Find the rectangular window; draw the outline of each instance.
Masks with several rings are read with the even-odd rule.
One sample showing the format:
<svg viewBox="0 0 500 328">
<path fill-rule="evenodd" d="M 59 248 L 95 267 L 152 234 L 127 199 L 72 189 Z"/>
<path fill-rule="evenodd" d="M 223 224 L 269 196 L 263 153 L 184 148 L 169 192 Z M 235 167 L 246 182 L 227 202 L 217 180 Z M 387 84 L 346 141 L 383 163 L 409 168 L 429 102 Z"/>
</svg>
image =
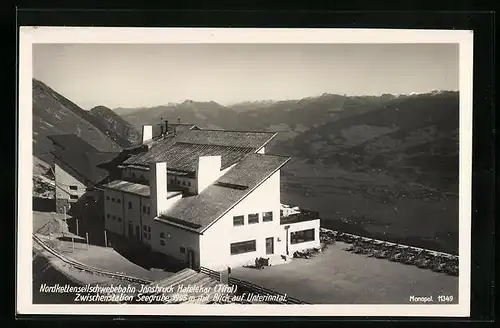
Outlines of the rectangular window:
<svg viewBox="0 0 500 328">
<path fill-rule="evenodd" d="M 116 220 L 116 218 L 113 214 L 112 219 L 115 220 Z"/>
<path fill-rule="evenodd" d="M 147 225 L 143 225 L 143 230 L 146 231 L 147 231 Z"/>
<path fill-rule="evenodd" d="M 256 251 L 256 240 L 252 240 L 248 241 L 240 242 L 230 244 L 230 249 L 231 255 L 233 255 L 245 253 L 252 252 Z"/>
<path fill-rule="evenodd" d="M 242 215 L 238 216 L 234 216 L 233 219 L 233 226 L 239 226 L 244 225 L 244 216 Z"/>
<path fill-rule="evenodd" d="M 148 232 L 151 232 L 151 227 L 148 226 Z"/>
<path fill-rule="evenodd" d="M 128 209 L 132 209 L 132 204 L 129 200 L 128 205 Z"/>
<path fill-rule="evenodd" d="M 147 214 L 150 214 L 150 208 L 148 205 L 147 210 Z"/>
<path fill-rule="evenodd" d="M 253 213 L 255 214 L 249 214 L 248 217 L 248 223 L 250 224 L 254 224 L 259 222 L 259 217 L 258 213 Z"/>
<path fill-rule="evenodd" d="M 121 217 L 119 217 L 117 218 L 118 222 L 121 222 L 122 221 Z"/>
<path fill-rule="evenodd" d="M 273 212 L 271 211 L 269 212 L 263 212 L 262 216 L 263 218 L 263 222 L 268 222 L 273 220 Z"/>
<path fill-rule="evenodd" d="M 117 199 L 117 203 L 120 204 L 121 204 L 121 199 Z"/>
<path fill-rule="evenodd" d="M 310 229 L 306 230 L 298 231 L 290 233 L 290 240 L 291 244 L 296 244 L 305 242 L 314 241 L 315 239 L 315 229 Z"/>
<path fill-rule="evenodd" d="M 70 185 L 72 186 L 69 186 L 70 190 L 78 190 L 78 187 L 74 185 Z"/>
<path fill-rule="evenodd" d="M 148 233 L 148 238 L 146 239 L 151 240 L 151 233 Z"/>
<path fill-rule="evenodd" d="M 78 195 L 70 195 L 70 199 L 74 199 L 74 200 L 78 199 Z"/>
<path fill-rule="evenodd" d="M 165 246 L 165 242 L 162 238 L 160 241 L 160 245 Z"/>
<path fill-rule="evenodd" d="M 143 206 L 142 210 L 143 208 L 143 213 L 146 213 L 146 207 L 144 204 Z"/>
<path fill-rule="evenodd" d="M 143 232 L 143 235 L 146 240 L 148 235 L 147 233 L 148 232 Z"/>
<path fill-rule="evenodd" d="M 110 218 L 110 214 L 107 214 L 107 218 Z"/>
<path fill-rule="evenodd" d="M 164 232 L 160 232 L 160 238 L 165 238 L 165 233 Z"/>
<path fill-rule="evenodd" d="M 188 186 L 190 187 L 191 186 L 191 182 L 188 182 Z"/>
<path fill-rule="evenodd" d="M 185 248 L 184 247 L 180 247 L 180 252 L 184 254 L 185 252 Z"/>
<path fill-rule="evenodd" d="M 110 201 L 115 202 L 115 198 L 114 197 L 110 199 L 112 200 Z"/>
<path fill-rule="evenodd" d="M 106 196 L 106 200 L 110 200 L 110 197 L 108 196 Z"/>
</svg>

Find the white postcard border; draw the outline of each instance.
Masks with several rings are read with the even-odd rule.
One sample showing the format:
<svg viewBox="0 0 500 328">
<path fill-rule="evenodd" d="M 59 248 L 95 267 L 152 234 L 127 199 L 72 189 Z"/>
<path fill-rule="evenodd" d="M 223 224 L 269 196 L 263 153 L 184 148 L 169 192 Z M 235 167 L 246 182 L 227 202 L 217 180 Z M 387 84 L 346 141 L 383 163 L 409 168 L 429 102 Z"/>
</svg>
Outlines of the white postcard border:
<svg viewBox="0 0 500 328">
<path fill-rule="evenodd" d="M 16 300 L 18 314 L 69 314 L 92 315 L 159 315 L 192 316 L 226 315 L 237 316 L 372 316 L 377 317 L 396 316 L 465 317 L 470 316 L 470 284 L 472 165 L 472 88 L 473 32 L 464 30 L 402 30 L 380 29 L 248 29 L 226 28 L 131 28 L 97 27 L 20 27 L 19 44 L 19 85 L 18 118 L 19 122 L 18 149 L 18 190 Z M 382 44 L 387 43 L 459 43 L 460 140 L 459 223 L 459 304 L 447 305 L 348 305 L 344 304 L 324 305 L 197 305 L 73 305 L 41 305 L 32 303 L 32 203 L 31 198 L 32 188 L 32 48 L 33 43 L 135 43 L 140 44 L 159 43 L 344 43 Z"/>
</svg>

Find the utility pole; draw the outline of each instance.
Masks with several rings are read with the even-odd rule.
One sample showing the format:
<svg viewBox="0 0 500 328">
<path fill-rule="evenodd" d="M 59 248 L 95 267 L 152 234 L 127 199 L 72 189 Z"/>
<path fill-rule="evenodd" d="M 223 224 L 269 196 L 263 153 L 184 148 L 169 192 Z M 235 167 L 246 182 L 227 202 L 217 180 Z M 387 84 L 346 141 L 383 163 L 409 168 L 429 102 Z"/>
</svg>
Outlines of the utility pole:
<svg viewBox="0 0 500 328">
<path fill-rule="evenodd" d="M 106 230 L 104 230 L 104 234 L 105 246 L 106 248 L 108 246 L 107 239 L 107 235 Z"/>
<path fill-rule="evenodd" d="M 74 241 L 74 237 L 72 237 L 72 250 L 73 254 L 75 250 Z"/>
<path fill-rule="evenodd" d="M 66 206 L 63 206 L 64 216 L 64 221 L 65 227 L 63 228 L 66 228 L 67 227 L 66 212 Z M 64 236 L 64 229 L 63 230 L 63 238 Z"/>
<path fill-rule="evenodd" d="M 77 217 L 76 220 L 76 234 L 79 235 L 79 221 Z"/>
<path fill-rule="evenodd" d="M 89 239 L 88 232 L 86 232 L 86 237 L 87 247 L 87 251 L 89 248 Z"/>
</svg>

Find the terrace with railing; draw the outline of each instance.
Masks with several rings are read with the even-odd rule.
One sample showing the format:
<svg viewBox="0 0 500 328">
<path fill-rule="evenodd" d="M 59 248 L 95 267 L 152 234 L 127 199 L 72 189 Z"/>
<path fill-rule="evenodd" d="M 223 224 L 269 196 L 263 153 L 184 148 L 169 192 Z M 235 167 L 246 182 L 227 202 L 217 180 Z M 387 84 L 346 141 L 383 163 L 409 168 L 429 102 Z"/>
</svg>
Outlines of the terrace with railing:
<svg viewBox="0 0 500 328">
<path fill-rule="evenodd" d="M 299 209 L 300 213 L 291 214 L 287 216 L 281 216 L 280 220 L 280 224 L 282 225 L 314 220 L 319 219 L 320 219 L 319 214 L 320 213 L 316 211 L 312 211 L 304 209 Z"/>
</svg>

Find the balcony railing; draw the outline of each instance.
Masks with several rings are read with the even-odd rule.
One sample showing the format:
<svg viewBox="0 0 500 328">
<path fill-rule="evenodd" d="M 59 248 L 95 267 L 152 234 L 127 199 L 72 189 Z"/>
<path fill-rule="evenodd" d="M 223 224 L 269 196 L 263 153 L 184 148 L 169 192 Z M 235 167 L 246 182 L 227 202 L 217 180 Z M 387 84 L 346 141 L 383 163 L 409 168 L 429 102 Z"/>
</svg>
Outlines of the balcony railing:
<svg viewBox="0 0 500 328">
<path fill-rule="evenodd" d="M 286 216 L 281 217 L 280 219 L 280 223 L 281 225 L 294 223 L 308 221 L 319 219 L 319 213 L 320 212 L 301 209 L 299 213 L 293 214 Z"/>
</svg>

